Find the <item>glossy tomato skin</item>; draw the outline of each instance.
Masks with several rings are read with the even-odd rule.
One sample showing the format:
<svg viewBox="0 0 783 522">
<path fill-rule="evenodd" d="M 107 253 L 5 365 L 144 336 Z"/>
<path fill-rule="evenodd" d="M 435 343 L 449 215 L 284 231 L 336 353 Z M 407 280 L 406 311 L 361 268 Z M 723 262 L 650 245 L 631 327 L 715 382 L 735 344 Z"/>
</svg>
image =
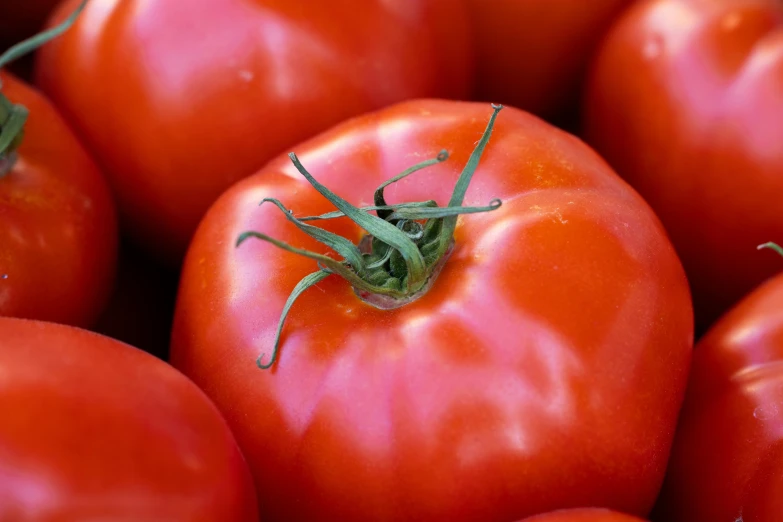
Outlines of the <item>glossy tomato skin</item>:
<svg viewBox="0 0 783 522">
<path fill-rule="evenodd" d="M 543 514 L 526 519 L 519 522 L 643 522 L 642 519 L 628 515 L 604 509 L 594 508 L 579 508 L 581 509 L 564 510 Z"/>
<path fill-rule="evenodd" d="M 37 71 L 38 82 L 71 120 L 110 177 L 128 230 L 149 252 L 178 265 L 197 224 L 211 203 L 232 183 L 255 172 L 276 154 L 344 119 L 404 99 L 421 96 L 464 98 L 469 91 L 471 60 L 466 13 L 461 0 L 338 0 L 320 3 L 306 0 L 202 0 L 196 5 L 186 1 L 154 0 L 96 0 L 89 4 L 74 29 L 42 50 Z M 60 17 L 74 7 L 75 0 L 64 4 Z"/>
<path fill-rule="evenodd" d="M 780 269 L 778 259 L 756 253 L 757 245 L 783 236 L 783 210 L 778 201 L 783 188 L 783 117 L 783 4 L 770 0 L 648 0 L 633 6 L 610 34 L 595 63 L 587 97 L 585 130 L 588 141 L 645 197 L 663 221 L 684 264 L 691 283 L 699 330 L 704 330 L 741 297 Z"/>
<path fill-rule="evenodd" d="M 5 0 L 0 3 L 0 47 L 2 51 L 26 38 L 31 36 L 43 27 L 47 17 L 61 0 Z"/>
<path fill-rule="evenodd" d="M 85 327 L 92 326 L 105 306 L 113 285 L 116 268 L 117 246 L 117 223 L 116 212 L 109 187 L 98 168 L 57 112 L 41 94 L 9 74 L 1 73 L 3 93 L 13 102 L 26 106 L 30 112 L 17 162 L 11 171 L 0 179 L 0 315 L 51 321 Z"/>
<path fill-rule="evenodd" d="M 269 353 L 283 303 L 299 279 L 317 269 L 314 263 L 256 241 L 233 247 L 239 233 L 255 229 L 301 247 L 324 251 L 260 201 L 265 197 L 279 197 L 299 216 L 333 210 L 282 157 L 225 193 L 208 212 L 187 255 L 181 280 L 172 339 L 172 362 L 208 392 L 227 417 L 255 474 L 263 514 L 270 520 L 377 521 L 413 520 L 502 522 L 561 507 L 600 505 L 642 514 L 649 510 L 659 488 L 684 387 L 692 342 L 691 306 L 683 271 L 660 225 L 645 203 L 579 140 L 523 112 L 504 108 L 466 198 L 466 205 L 485 204 L 497 196 L 506 202 L 498 211 L 459 219 L 455 251 L 432 289 L 420 299 L 397 310 L 378 310 L 358 300 L 348 284 L 330 277 L 303 295 L 293 308 L 283 335 L 279 360 L 270 372 L 256 368 L 256 356 Z M 447 148 L 450 159 L 393 186 L 386 192 L 392 202 L 434 199 L 445 205 L 458 175 L 492 113 L 489 104 L 419 100 L 353 119 L 295 148 L 302 162 L 322 183 L 355 204 L 370 204 L 375 187 L 396 173 Z M 358 242 L 362 231 L 345 220 L 324 222 L 327 228 Z"/>
<path fill-rule="evenodd" d="M 706 522 L 741 519 L 747 522 L 772 522 L 783 519 L 783 504 L 780 493 L 783 486 L 783 342 L 783 275 L 778 275 L 754 291 L 719 321 L 696 345 L 688 389 L 665 486 L 655 520 L 678 522 Z"/>
<path fill-rule="evenodd" d="M 226 423 L 214 405 L 192 382 L 163 362 L 139 350 L 94 333 L 62 325 L 10 318 L 0 318 L 0 365 L 4 371 L 0 386 L 0 407 L 4 413 L 0 429 L 0 467 L 0 519 L 21 522 L 72 522 L 88 520 L 194 522 L 256 522 L 258 517 L 252 481 L 245 462 Z"/>
<path fill-rule="evenodd" d="M 614 19 L 631 0 L 509 0 L 468 0 L 473 25 L 477 59 L 477 97 L 482 100 L 512 105 L 548 118 L 560 119 L 576 108 L 588 63 L 603 36 Z"/>
</svg>

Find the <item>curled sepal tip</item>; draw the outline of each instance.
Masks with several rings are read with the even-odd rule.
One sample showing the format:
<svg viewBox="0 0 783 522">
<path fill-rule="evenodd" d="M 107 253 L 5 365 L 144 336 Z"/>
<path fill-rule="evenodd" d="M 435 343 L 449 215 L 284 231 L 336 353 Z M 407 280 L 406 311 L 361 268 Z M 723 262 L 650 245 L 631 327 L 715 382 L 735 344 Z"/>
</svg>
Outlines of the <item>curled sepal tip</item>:
<svg viewBox="0 0 783 522">
<path fill-rule="evenodd" d="M 304 277 L 294 288 L 285 303 L 283 309 L 276 333 L 274 343 L 272 355 L 267 363 L 261 363 L 266 353 L 262 353 L 255 362 L 260 369 L 270 369 L 275 363 L 278 356 L 280 340 L 283 326 L 291 308 L 295 302 L 306 290 L 322 281 L 332 273 L 325 270 L 320 270 Z"/>
<path fill-rule="evenodd" d="M 385 208 L 387 204 L 385 200 L 384 191 L 390 185 L 396 183 L 412 174 L 425 168 L 446 161 L 449 157 L 448 150 L 442 149 L 435 158 L 426 160 L 407 169 L 400 174 L 391 178 L 380 185 L 376 190 L 374 196 L 374 201 L 376 208 L 377 216 L 382 219 L 387 219 L 392 212 Z"/>
<path fill-rule="evenodd" d="M 777 243 L 773 242 L 768 242 L 757 246 L 757 250 L 768 249 L 774 250 L 776 252 L 780 255 L 783 256 L 783 247 L 779 246 Z"/>
</svg>

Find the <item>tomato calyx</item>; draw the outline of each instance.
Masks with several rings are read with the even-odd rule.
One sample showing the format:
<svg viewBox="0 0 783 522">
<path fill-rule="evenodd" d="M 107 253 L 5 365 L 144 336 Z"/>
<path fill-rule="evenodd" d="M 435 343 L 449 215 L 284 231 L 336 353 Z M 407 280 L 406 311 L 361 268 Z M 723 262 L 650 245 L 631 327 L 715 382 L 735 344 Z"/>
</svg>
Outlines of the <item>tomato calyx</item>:
<svg viewBox="0 0 783 522">
<path fill-rule="evenodd" d="M 22 105 L 14 104 L 0 91 L 0 179 L 12 170 L 16 160 L 16 152 L 24 138 L 24 127 L 29 114 L 28 110 Z M 42 32 L 13 46 L 0 56 L 0 69 L 14 60 L 35 50 L 46 43 L 67 31 L 74 23 L 85 7 L 88 0 L 83 0 L 77 8 L 65 21 L 53 28 Z M 3 85 L 0 81 L 0 89 Z"/>
<path fill-rule="evenodd" d="M 300 162 L 295 153 L 290 153 L 289 157 L 296 168 L 312 186 L 336 207 L 337 211 L 317 216 L 297 217 L 276 198 L 266 198 L 259 204 L 271 203 L 278 207 L 285 217 L 302 231 L 329 247 L 344 259 L 338 260 L 325 255 L 297 248 L 257 231 L 246 231 L 239 235 L 235 246 L 238 247 L 251 238 L 263 240 L 289 252 L 313 259 L 317 262 L 319 270 L 306 276 L 295 286 L 284 305 L 275 337 L 272 355 L 268 363 L 262 363 L 265 353 L 257 358 L 257 366 L 262 369 L 272 368 L 277 358 L 282 330 L 288 314 L 296 299 L 305 291 L 334 273 L 350 283 L 358 297 L 376 308 L 385 309 L 399 308 L 420 298 L 431 288 L 455 247 L 454 235 L 459 215 L 494 211 L 503 203 L 498 199 L 492 200 L 489 205 L 481 207 L 462 207 L 466 192 L 489 140 L 502 105 L 492 105 L 493 111 L 486 128 L 459 177 L 447 206 L 441 207 L 433 200 L 390 205 L 385 201 L 384 188 L 420 170 L 448 159 L 448 151 L 442 151 L 434 158 L 415 165 L 380 185 L 374 193 L 374 205 L 360 208 L 354 206 L 317 181 Z M 348 218 L 368 233 L 357 245 L 343 237 L 307 223 L 314 221 L 342 218 Z"/>
<path fill-rule="evenodd" d="M 770 249 L 774 251 L 780 255 L 783 256 L 783 247 L 774 242 L 768 242 L 757 246 L 757 250 Z"/>
</svg>

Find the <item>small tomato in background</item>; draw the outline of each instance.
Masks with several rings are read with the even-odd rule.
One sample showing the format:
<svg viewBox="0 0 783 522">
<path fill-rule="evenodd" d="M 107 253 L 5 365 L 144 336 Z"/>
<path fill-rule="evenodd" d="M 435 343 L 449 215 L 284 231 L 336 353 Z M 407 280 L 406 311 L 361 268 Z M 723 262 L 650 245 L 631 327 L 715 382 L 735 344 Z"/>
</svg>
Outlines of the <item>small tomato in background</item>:
<svg viewBox="0 0 783 522">
<path fill-rule="evenodd" d="M 205 216 L 188 251 L 180 284 L 172 340 L 171 362 L 204 389 L 222 410 L 247 457 L 256 480 L 262 514 L 266 521 L 386 521 L 403 520 L 503 522 L 554 509 L 595 504 L 645 516 L 659 492 L 686 382 L 692 344 L 692 310 L 685 275 L 662 226 L 645 202 L 580 140 L 522 111 L 507 107 L 500 114 L 465 198 L 473 206 L 499 197 L 503 205 L 490 212 L 462 216 L 456 221 L 453 252 L 424 296 L 395 309 L 380 309 L 359 298 L 348 283 L 329 275 L 295 302 L 283 330 L 277 362 L 264 371 L 257 364 L 269 365 L 282 308 L 299 281 L 318 269 L 316 263 L 257 240 L 235 246 L 247 231 L 257 231 L 300 248 L 322 253 L 328 249 L 302 233 L 288 218 L 331 212 L 335 207 L 303 179 L 288 157 L 281 157 L 224 193 Z M 350 120 L 295 148 L 300 161 L 318 181 L 354 205 L 370 205 L 380 183 L 445 149 L 452 156 L 386 189 L 391 202 L 451 201 L 452 188 L 491 117 L 489 104 L 422 100 L 404 103 Z M 320 220 L 326 230 L 357 243 L 364 232 L 350 220 Z M 278 198 L 294 213 L 282 212 L 264 198 Z"/>
<path fill-rule="evenodd" d="M 754 287 L 780 270 L 780 263 L 755 253 L 756 245 L 783 234 L 783 206 L 779 205 L 783 188 L 783 50 L 783 3 L 772 0 L 646 0 L 632 6 L 609 34 L 594 63 L 585 104 L 585 136 L 611 165 L 642 194 L 661 218 L 685 266 L 692 289 L 698 331 L 702 331 Z"/>
<path fill-rule="evenodd" d="M 633 0 L 467 0 L 472 20 L 477 58 L 476 65 L 477 98 L 489 102 L 509 104 L 549 119 L 571 120 L 577 107 L 585 74 L 589 60 L 613 20 Z"/>
<path fill-rule="evenodd" d="M 461 0 L 253 0 L 201 0 L 197 2 L 164 0 L 92 0 L 74 27 L 63 37 L 42 48 L 37 65 L 37 82 L 63 111 L 103 167 L 114 188 L 126 229 L 148 252 L 178 267 L 193 232 L 208 206 L 234 182 L 255 172 L 273 157 L 298 142 L 346 118 L 411 97 L 465 97 L 470 89 L 472 61 L 467 14 Z M 57 18 L 74 8 L 76 0 L 65 3 Z"/>
<path fill-rule="evenodd" d="M 594 508 L 580 508 L 582 509 L 565 510 L 547 513 L 526 519 L 519 522 L 645 522 L 641 519 L 628 515 L 604 509 Z"/>
<path fill-rule="evenodd" d="M 104 309 L 112 289 L 116 268 L 118 234 L 116 213 L 109 186 L 96 165 L 58 113 L 43 95 L 8 73 L 0 72 L 1 94 L 14 103 L 25 106 L 30 113 L 16 155 L 0 167 L 0 315 L 44 320 L 84 327 L 92 327 Z"/>
<path fill-rule="evenodd" d="M 775 522 L 783 519 L 783 368 L 783 275 L 778 275 L 758 288 L 727 313 L 696 345 L 690 379 L 665 484 L 654 518 L 662 522 L 713 522 L 719 520 L 754 522 Z"/>
<path fill-rule="evenodd" d="M 214 522 L 258 522 L 258 516 L 252 480 L 246 463 L 226 423 L 210 400 L 188 379 L 163 362 L 139 350 L 99 335 L 64 325 L 0 317 L 0 366 L 4 371 L 0 384 L 0 409 L 4 418 L 0 424 L 0 519 L 21 522 L 108 520 L 121 521 Z"/>
</svg>

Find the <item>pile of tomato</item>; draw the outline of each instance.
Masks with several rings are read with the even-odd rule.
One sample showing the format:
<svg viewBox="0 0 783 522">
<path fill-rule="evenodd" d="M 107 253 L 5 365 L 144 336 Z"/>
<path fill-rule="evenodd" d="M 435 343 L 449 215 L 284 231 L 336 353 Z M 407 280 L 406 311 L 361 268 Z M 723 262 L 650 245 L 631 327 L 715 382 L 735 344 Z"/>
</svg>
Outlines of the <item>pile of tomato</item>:
<svg viewBox="0 0 783 522">
<path fill-rule="evenodd" d="M 783 117 L 783 2 L 765 0 L 3 0 L 0 11 L 0 118 L 0 521 L 331 522 L 781 522 L 783 509 L 783 257 Z"/>
</svg>

